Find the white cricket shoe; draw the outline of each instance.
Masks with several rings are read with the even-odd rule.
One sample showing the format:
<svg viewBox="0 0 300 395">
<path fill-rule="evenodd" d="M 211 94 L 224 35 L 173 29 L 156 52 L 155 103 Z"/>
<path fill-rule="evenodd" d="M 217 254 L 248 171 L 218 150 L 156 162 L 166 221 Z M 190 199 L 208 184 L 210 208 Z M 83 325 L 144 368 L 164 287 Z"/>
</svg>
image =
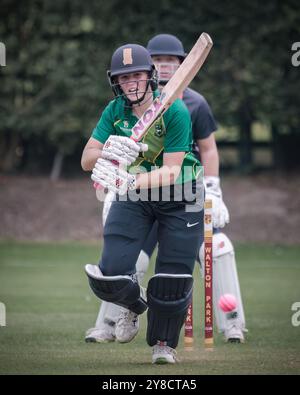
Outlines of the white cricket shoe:
<svg viewBox="0 0 300 395">
<path fill-rule="evenodd" d="M 127 343 L 131 341 L 137 334 L 139 329 L 139 318 L 137 314 L 129 310 L 122 310 L 116 324 L 115 332 L 116 340 L 121 343 Z"/>
<path fill-rule="evenodd" d="M 237 323 L 231 323 L 225 330 L 224 334 L 226 342 L 235 343 L 242 343 L 244 342 L 244 338 L 243 331 Z"/>
<path fill-rule="evenodd" d="M 176 350 L 168 346 L 156 345 L 153 347 L 152 362 L 154 364 L 166 364 L 170 363 L 172 364 L 176 363 L 177 360 L 176 355 Z"/>
<path fill-rule="evenodd" d="M 103 325 L 100 329 L 96 327 L 88 329 L 86 333 L 85 340 L 87 342 L 99 343 L 103 343 L 114 342 L 116 337 L 115 336 L 115 330 L 114 326 L 107 325 Z"/>
</svg>

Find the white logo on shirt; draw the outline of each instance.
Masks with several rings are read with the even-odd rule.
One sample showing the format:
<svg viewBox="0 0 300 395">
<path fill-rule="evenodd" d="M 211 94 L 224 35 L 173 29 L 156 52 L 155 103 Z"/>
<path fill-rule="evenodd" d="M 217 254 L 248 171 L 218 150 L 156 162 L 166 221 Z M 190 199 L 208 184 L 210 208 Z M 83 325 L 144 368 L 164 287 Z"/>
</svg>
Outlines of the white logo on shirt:
<svg viewBox="0 0 300 395">
<path fill-rule="evenodd" d="M 200 223 L 198 222 L 191 224 L 188 222 L 187 225 L 188 228 L 191 227 L 195 226 L 196 225 Z"/>
</svg>

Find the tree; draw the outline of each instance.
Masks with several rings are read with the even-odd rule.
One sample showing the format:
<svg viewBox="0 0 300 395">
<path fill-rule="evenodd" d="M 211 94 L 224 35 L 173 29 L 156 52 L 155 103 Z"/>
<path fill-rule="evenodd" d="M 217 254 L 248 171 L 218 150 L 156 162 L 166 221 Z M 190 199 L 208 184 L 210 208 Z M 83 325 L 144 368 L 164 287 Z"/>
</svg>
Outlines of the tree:
<svg viewBox="0 0 300 395">
<path fill-rule="evenodd" d="M 105 74 L 108 68 L 112 52 L 119 46 L 127 42 L 135 42 L 145 45 L 154 34 L 166 32 L 179 36 L 188 52 L 202 31 L 207 31 L 214 39 L 214 47 L 205 65 L 192 85 L 207 97 L 219 122 L 225 126 L 238 127 L 240 139 L 240 164 L 244 169 L 251 168 L 252 162 L 251 126 L 255 119 L 272 125 L 274 139 L 277 143 L 277 152 L 285 135 L 292 136 L 288 145 L 294 144 L 299 135 L 299 69 L 291 65 L 291 44 L 300 40 L 300 15 L 298 2 L 294 0 L 278 1 L 266 0 L 262 3 L 257 0 L 236 3 L 231 1 L 177 0 L 163 0 L 159 2 L 134 0 L 126 2 L 119 0 L 82 2 L 78 0 L 54 2 L 47 0 L 2 0 L 1 12 L 4 16 L 0 29 L 0 36 L 7 49 L 7 67 L 0 67 L 0 81 L 2 92 L 0 107 L 1 126 L 0 131 L 0 170 L 11 170 L 22 167 L 31 169 L 35 166 L 40 170 L 52 171 L 53 178 L 58 176 L 65 157 L 76 155 L 73 166 L 79 170 L 79 153 L 90 134 L 104 106 L 112 96 Z"/>
</svg>

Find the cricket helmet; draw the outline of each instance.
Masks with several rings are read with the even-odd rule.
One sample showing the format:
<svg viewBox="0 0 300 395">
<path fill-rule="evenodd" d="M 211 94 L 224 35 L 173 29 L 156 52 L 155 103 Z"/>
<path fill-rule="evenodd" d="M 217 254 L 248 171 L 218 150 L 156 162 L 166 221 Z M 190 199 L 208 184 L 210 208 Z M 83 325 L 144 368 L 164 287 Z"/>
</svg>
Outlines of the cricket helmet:
<svg viewBox="0 0 300 395">
<path fill-rule="evenodd" d="M 120 75 L 130 73 L 142 71 L 148 72 L 149 76 L 149 81 L 147 85 L 148 88 L 149 82 L 152 89 L 153 90 L 157 89 L 158 84 L 157 79 L 157 73 L 151 57 L 147 49 L 140 45 L 136 44 L 127 44 L 120 47 L 114 52 L 112 56 L 110 69 L 107 73 L 109 81 L 113 91 L 116 96 L 123 95 L 123 92 L 118 83 L 116 77 Z"/>
<path fill-rule="evenodd" d="M 187 54 L 185 53 L 182 42 L 175 36 L 170 34 L 159 34 L 150 39 L 147 45 L 147 49 L 151 56 L 166 55 L 177 56 L 182 62 Z"/>
</svg>

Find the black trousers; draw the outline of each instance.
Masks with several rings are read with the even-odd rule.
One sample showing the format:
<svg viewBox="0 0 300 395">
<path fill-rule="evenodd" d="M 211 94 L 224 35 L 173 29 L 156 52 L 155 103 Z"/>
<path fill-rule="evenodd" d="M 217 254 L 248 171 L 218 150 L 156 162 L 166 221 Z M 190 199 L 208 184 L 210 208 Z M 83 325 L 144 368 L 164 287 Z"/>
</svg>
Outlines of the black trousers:
<svg viewBox="0 0 300 395">
<path fill-rule="evenodd" d="M 196 257 L 203 235 L 203 201 L 194 203 L 192 211 L 187 208 L 192 206 L 184 202 L 170 201 L 166 202 L 158 201 L 113 201 L 104 229 L 104 245 L 102 257 L 100 261 L 100 269 L 105 276 L 128 275 L 135 273 L 135 266 L 139 253 L 144 247 L 148 236 L 153 228 L 153 224 L 157 221 L 157 229 L 158 251 L 155 269 L 155 273 L 185 274 L 192 274 Z"/>
</svg>

